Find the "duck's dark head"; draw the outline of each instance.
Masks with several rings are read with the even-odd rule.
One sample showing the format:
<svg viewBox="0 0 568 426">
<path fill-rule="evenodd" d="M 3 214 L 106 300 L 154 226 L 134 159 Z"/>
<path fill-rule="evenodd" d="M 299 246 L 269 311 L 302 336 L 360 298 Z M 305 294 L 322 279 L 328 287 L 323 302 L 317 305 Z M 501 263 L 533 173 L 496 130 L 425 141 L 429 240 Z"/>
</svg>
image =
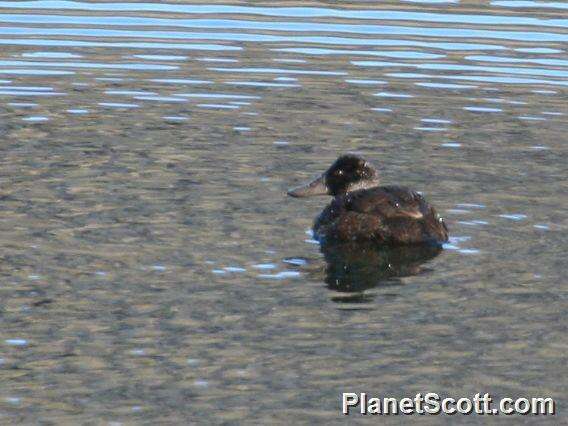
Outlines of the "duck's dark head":
<svg viewBox="0 0 568 426">
<path fill-rule="evenodd" d="M 347 154 L 339 157 L 326 172 L 308 184 L 289 190 L 288 195 L 295 197 L 304 197 L 316 195 L 327 195 L 338 196 L 354 190 L 371 188 L 379 185 L 378 174 L 376 169 L 362 158 L 353 154 Z"/>
</svg>

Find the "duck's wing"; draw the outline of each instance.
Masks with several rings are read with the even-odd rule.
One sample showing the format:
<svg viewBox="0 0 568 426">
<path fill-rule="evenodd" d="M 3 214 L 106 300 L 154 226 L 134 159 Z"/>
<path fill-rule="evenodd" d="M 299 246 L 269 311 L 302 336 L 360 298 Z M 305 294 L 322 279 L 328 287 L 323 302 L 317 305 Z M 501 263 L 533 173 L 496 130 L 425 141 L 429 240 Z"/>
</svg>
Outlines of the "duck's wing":
<svg viewBox="0 0 568 426">
<path fill-rule="evenodd" d="M 358 240 L 371 240 L 384 244 L 407 244 L 430 243 L 442 244 L 448 240 L 448 230 L 442 218 L 438 215 L 433 207 L 428 204 L 420 194 L 405 187 L 395 186 L 384 186 L 370 189 L 355 191 L 349 193 L 342 197 L 337 197 L 328 208 L 319 217 L 314 226 L 314 233 L 317 238 L 343 241 Z"/>
<path fill-rule="evenodd" d="M 384 220 L 405 218 L 407 219 L 418 220 L 423 218 L 429 213 L 429 207 L 422 196 L 418 193 L 406 187 L 400 186 L 382 186 L 367 190 L 355 191 L 347 195 L 345 202 L 346 209 L 351 211 L 380 217 Z"/>
</svg>

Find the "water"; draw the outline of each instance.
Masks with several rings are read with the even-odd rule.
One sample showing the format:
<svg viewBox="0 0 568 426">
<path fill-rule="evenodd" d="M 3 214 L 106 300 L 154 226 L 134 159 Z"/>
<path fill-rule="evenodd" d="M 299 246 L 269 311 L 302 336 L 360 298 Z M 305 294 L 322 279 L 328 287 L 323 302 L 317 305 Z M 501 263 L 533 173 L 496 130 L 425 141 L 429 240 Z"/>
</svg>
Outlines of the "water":
<svg viewBox="0 0 568 426">
<path fill-rule="evenodd" d="M 0 2 L 1 234 L 2 260 L 0 366 L 0 415 L 3 422 L 43 423 L 230 422 L 338 422 L 346 419 L 339 413 L 340 392 L 368 392 L 375 395 L 402 397 L 428 391 L 458 397 L 488 392 L 494 397 L 556 397 L 561 417 L 566 406 L 567 294 L 565 273 L 567 238 L 566 157 L 568 61 L 568 23 L 563 2 L 457 1 L 288 2 L 285 7 L 221 3 L 212 4 L 45 1 Z M 285 190 L 324 170 L 341 152 L 356 151 L 380 166 L 384 182 L 406 184 L 424 193 L 447 219 L 453 237 L 442 253 L 321 252 L 308 230 L 326 199 L 296 200 L 285 198 Z M 486 417 L 420 419 L 428 423 L 469 422 L 483 425 Z"/>
</svg>

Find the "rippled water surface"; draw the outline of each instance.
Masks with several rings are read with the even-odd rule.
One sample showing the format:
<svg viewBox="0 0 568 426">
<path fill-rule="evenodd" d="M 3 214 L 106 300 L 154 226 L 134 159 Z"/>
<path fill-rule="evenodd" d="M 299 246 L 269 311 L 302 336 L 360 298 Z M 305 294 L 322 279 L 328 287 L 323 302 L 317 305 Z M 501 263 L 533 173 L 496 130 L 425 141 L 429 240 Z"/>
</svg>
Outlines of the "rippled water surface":
<svg viewBox="0 0 568 426">
<path fill-rule="evenodd" d="M 447 2 L 410 0 L 374 2 L 148 2 L 0 1 L 1 267 L 0 422 L 59 424 L 221 422 L 344 422 L 339 403 L 341 391 L 400 397 L 428 391 L 458 397 L 488 392 L 495 398 L 549 396 L 557 399 L 560 422 L 566 406 L 567 324 L 567 165 L 568 7 L 564 2 L 454 0 Z M 357 151 L 379 166 L 384 182 L 404 184 L 423 192 L 447 219 L 453 237 L 442 253 L 322 252 L 308 232 L 314 217 L 326 201 L 286 199 L 285 190 L 323 171 L 341 152 Z M 457 422 L 484 423 L 487 417 L 420 417 L 424 423 Z"/>
</svg>

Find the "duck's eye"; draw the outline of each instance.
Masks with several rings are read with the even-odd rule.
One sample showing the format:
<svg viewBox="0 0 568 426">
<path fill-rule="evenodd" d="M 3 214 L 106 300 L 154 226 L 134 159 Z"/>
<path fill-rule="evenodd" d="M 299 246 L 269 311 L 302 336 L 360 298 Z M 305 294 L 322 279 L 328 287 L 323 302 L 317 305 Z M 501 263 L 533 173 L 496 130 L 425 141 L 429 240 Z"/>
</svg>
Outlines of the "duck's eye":
<svg viewBox="0 0 568 426">
<path fill-rule="evenodd" d="M 343 170 L 338 170 L 336 173 L 336 175 L 341 176 L 344 174 Z"/>
</svg>

